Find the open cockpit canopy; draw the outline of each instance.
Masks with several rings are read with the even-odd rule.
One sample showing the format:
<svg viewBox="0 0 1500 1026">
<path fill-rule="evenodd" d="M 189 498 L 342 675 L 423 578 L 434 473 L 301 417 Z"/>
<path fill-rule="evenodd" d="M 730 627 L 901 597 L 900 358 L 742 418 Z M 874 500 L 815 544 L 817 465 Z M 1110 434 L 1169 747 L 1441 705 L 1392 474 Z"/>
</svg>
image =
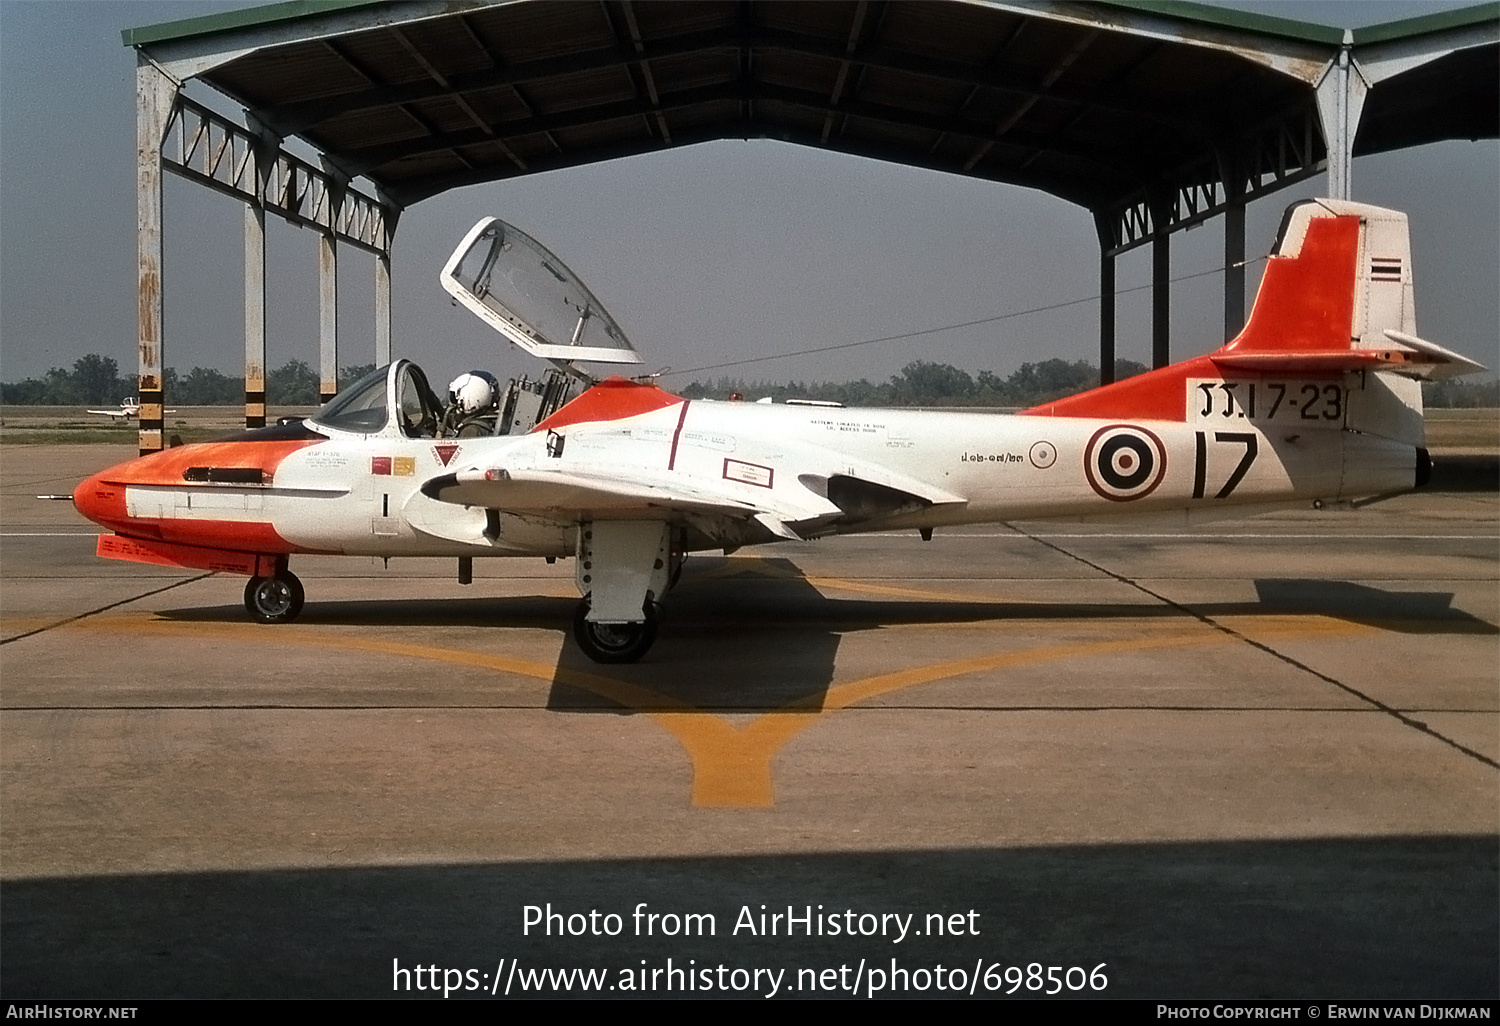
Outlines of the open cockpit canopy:
<svg viewBox="0 0 1500 1026">
<path fill-rule="evenodd" d="M 492 216 L 480 221 L 463 239 L 442 270 L 440 280 L 445 290 L 522 350 L 547 360 L 639 364 L 642 358 L 598 300 L 561 260 L 522 231 Z"/>
</svg>

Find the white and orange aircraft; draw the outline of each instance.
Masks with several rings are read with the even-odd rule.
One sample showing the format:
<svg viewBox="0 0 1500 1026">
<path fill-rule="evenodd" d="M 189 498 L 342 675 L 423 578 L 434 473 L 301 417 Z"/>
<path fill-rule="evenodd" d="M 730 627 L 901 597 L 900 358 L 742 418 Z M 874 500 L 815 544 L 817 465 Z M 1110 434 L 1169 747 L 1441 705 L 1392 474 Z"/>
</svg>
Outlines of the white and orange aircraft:
<svg viewBox="0 0 1500 1026">
<path fill-rule="evenodd" d="M 126 422 L 139 415 L 140 406 L 134 396 L 130 396 L 121 400 L 119 408 L 114 410 L 103 410 L 89 409 L 85 411 L 90 414 L 99 415 L 122 419 Z M 166 413 L 177 413 L 175 409 L 162 411 Z"/>
<path fill-rule="evenodd" d="M 459 581 L 468 583 L 476 556 L 573 557 L 580 594 L 573 634 L 584 652 L 598 662 L 634 662 L 652 646 L 663 601 L 688 552 L 860 532 L 933 529 L 1018 519 L 1165 514 L 1190 521 L 1226 511 L 1349 502 L 1408 491 L 1430 475 L 1419 381 L 1484 369 L 1417 336 L 1406 215 L 1354 203 L 1320 200 L 1290 207 L 1244 332 L 1215 352 L 1012 415 L 689 400 L 644 381 L 613 377 L 595 383 L 577 364 L 641 362 L 624 333 L 563 263 L 522 232 L 492 217 L 471 229 L 441 273 L 443 287 L 519 347 L 557 365 L 543 384 L 516 379 L 501 396 L 482 372 L 462 377 L 441 404 L 416 364 L 401 359 L 353 384 L 309 419 L 154 453 L 101 472 L 78 485 L 73 500 L 83 515 L 110 530 L 97 541 L 100 556 L 246 575 L 245 606 L 262 623 L 290 622 L 303 606 L 304 590 L 287 565 L 298 554 L 458 557 Z"/>
</svg>

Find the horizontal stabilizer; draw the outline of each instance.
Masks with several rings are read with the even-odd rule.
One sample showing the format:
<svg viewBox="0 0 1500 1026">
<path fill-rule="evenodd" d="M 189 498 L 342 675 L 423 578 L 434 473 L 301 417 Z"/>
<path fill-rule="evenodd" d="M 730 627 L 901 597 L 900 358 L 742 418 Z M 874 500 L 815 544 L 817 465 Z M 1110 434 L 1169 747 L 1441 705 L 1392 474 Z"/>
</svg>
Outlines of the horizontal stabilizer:
<svg viewBox="0 0 1500 1026">
<path fill-rule="evenodd" d="M 1400 350 L 1363 350 L 1346 349 L 1335 351 L 1265 352 L 1211 354 L 1211 361 L 1215 366 L 1224 369 L 1295 375 L 1330 375 L 1368 369 L 1379 370 L 1397 370 L 1415 374 L 1420 363 L 1415 354 Z"/>
<path fill-rule="evenodd" d="M 1355 349 L 1252 352 L 1221 350 L 1209 355 L 1213 364 L 1222 369 L 1297 375 L 1339 374 L 1363 370 L 1391 371 L 1411 377 L 1435 380 L 1483 371 L 1483 366 L 1467 358 L 1414 336 L 1387 328 L 1383 333 L 1394 345 L 1380 349 L 1354 348 Z"/>
<path fill-rule="evenodd" d="M 1486 371 L 1485 366 L 1436 344 L 1412 335 L 1386 328 L 1384 334 L 1394 342 L 1409 347 L 1426 358 L 1430 371 L 1422 376 L 1431 380 L 1441 380 Z"/>
</svg>

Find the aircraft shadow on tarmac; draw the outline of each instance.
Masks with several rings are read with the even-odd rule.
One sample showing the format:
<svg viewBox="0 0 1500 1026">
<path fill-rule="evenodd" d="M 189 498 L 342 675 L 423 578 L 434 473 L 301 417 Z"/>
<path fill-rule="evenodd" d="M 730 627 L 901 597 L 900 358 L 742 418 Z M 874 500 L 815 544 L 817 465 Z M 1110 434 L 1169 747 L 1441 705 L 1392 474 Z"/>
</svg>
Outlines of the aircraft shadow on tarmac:
<svg viewBox="0 0 1500 1026">
<path fill-rule="evenodd" d="M 1382 629 L 1415 634 L 1500 633 L 1500 628 L 1452 606 L 1454 595 L 1450 592 L 1415 592 L 1389 591 L 1345 581 L 1306 579 L 1260 579 L 1254 583 L 1261 605 L 1269 611 L 1320 614 Z"/>
<path fill-rule="evenodd" d="M 1106 990 L 1067 991 L 1063 997 L 1494 999 L 1500 986 L 1494 837 L 1488 835 L 1169 842 L 645 859 L 512 860 L 480 864 L 123 874 L 8 881 L 0 916 L 0 985 L 9 1000 L 199 997 L 432 997 L 431 989 L 393 992 L 394 966 L 435 965 L 495 972 L 497 958 L 518 959 L 523 969 L 606 968 L 612 983 L 626 967 L 682 965 L 787 967 L 782 995 L 797 994 L 798 970 L 900 964 L 908 969 L 1031 961 L 1105 969 Z M 740 908 L 912 913 L 919 930 L 927 913 L 978 911 L 977 936 L 843 937 L 733 934 Z M 624 924 L 622 936 L 522 936 L 522 907 L 550 902 L 561 912 L 618 913 Z M 657 913 L 713 913 L 714 936 L 636 937 L 630 923 L 638 902 Z M 489 976 L 482 989 L 457 990 L 452 997 L 489 997 Z M 895 996 L 928 998 L 908 986 Z"/>
<path fill-rule="evenodd" d="M 1500 458 L 1490 454 L 1473 454 L 1455 455 L 1443 454 L 1435 459 L 1428 490 L 1434 492 L 1466 493 L 1471 492 L 1495 492 L 1500 489 Z"/>
<path fill-rule="evenodd" d="M 1497 634 L 1500 628 L 1452 606 L 1453 593 L 1388 591 L 1344 580 L 1257 579 L 1257 602 L 1208 602 L 1185 608 L 1143 599 L 1138 603 L 829 598 L 788 558 L 737 560 L 700 556 L 689 560 L 678 587 L 671 593 L 655 647 L 641 663 L 604 666 L 591 662 L 569 638 L 560 650 L 546 708 L 555 711 L 625 714 L 687 708 L 703 712 L 800 713 L 820 711 L 834 675 L 840 641 L 845 634 L 899 625 L 966 624 L 1019 620 L 1092 621 L 1315 614 L 1402 633 Z M 520 596 L 497 598 L 309 602 L 298 623 L 307 625 L 508 628 L 551 629 L 570 634 L 576 599 L 558 597 Z M 240 607 L 165 609 L 158 614 L 172 620 L 218 622 L 245 618 Z"/>
</svg>

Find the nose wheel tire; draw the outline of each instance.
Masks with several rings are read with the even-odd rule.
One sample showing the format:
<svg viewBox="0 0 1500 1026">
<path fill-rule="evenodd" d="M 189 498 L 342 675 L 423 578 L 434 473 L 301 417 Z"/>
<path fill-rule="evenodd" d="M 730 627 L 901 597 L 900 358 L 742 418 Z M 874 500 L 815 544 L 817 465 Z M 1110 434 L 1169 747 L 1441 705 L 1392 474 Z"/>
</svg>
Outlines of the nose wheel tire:
<svg viewBox="0 0 1500 1026">
<path fill-rule="evenodd" d="M 574 619 L 574 637 L 578 645 L 591 660 L 600 663 L 629 663 L 637 661 L 650 649 L 655 640 L 659 617 L 655 604 L 648 600 L 643 609 L 644 620 L 630 623 L 599 623 L 588 621 L 587 616 L 591 607 L 590 601 L 586 596 L 578 605 Z"/>
<path fill-rule="evenodd" d="M 252 577 L 245 588 L 244 599 L 246 609 L 255 620 L 262 623 L 285 623 L 294 620 L 303 607 L 305 595 L 302 584 L 296 576 L 288 571 L 270 577 Z"/>
</svg>

